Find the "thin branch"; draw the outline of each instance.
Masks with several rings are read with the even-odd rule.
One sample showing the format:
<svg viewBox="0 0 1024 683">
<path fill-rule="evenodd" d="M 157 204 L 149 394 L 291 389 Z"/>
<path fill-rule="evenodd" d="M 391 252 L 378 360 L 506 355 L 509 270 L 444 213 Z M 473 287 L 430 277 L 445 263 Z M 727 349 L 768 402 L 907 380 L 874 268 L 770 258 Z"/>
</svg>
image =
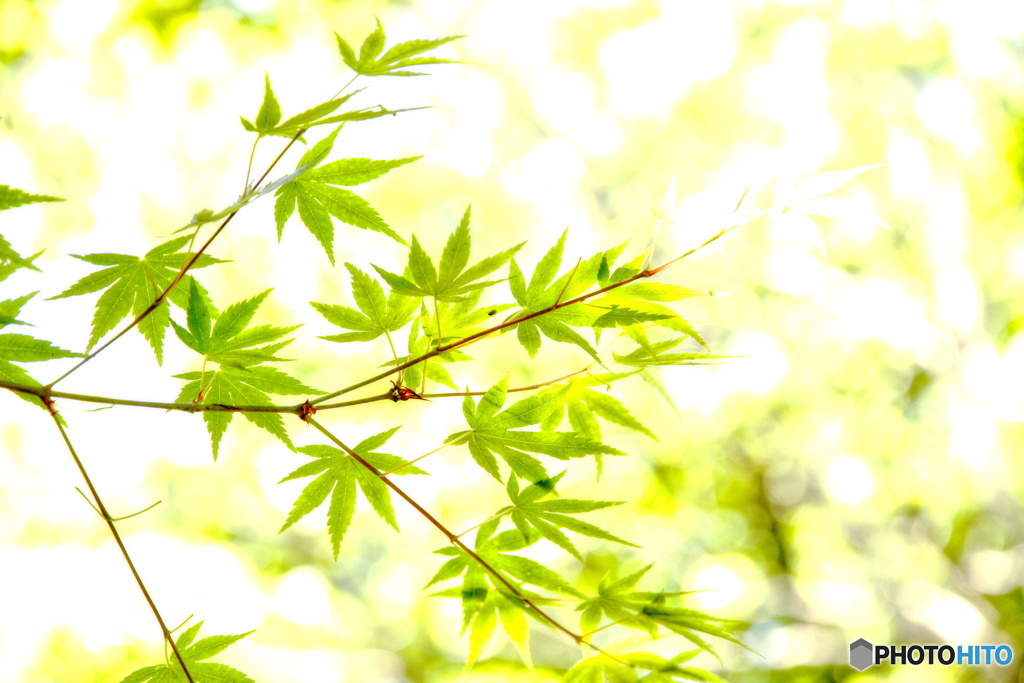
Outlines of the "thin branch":
<svg viewBox="0 0 1024 683">
<path fill-rule="evenodd" d="M 621 281 L 579 296 L 567 301 L 554 304 L 550 306 L 504 322 L 474 334 L 438 347 L 406 362 L 363 381 L 356 383 L 335 392 L 318 397 L 310 402 L 312 406 L 350 392 L 377 381 L 384 379 L 395 373 L 457 348 L 468 345 L 497 332 L 513 327 L 521 323 L 587 300 L 604 293 L 618 288 L 643 278 L 650 277 L 662 268 L 645 270 Z"/>
<path fill-rule="evenodd" d="M 172 281 L 141 314 L 137 315 L 129 324 L 119 331 L 116 335 L 89 354 L 69 370 L 48 385 L 47 388 L 51 388 L 69 376 L 98 355 L 156 310 L 210 246 L 217 237 L 237 214 L 237 210 L 227 216 L 202 246 L 184 265 Z M 296 141 L 308 129 L 299 129 L 266 170 L 254 184 L 254 188 L 261 184 Z"/>
<path fill-rule="evenodd" d="M 110 518 L 109 521 L 116 522 L 122 521 L 134 517 L 138 516 L 154 508 L 158 505 L 162 503 L 162 501 L 157 501 L 149 506 L 132 514 L 114 518 Z M 75 489 L 83 498 L 88 505 L 102 518 L 107 519 L 101 511 L 89 499 L 82 490 L 75 486 Z"/>
<path fill-rule="evenodd" d="M 286 413 L 301 414 L 302 405 L 236 405 L 204 403 L 159 402 L 56 391 L 47 391 L 45 387 L 22 384 L 0 380 L 0 389 L 5 389 L 43 399 L 63 399 L 89 403 L 106 404 L 107 408 L 117 405 L 149 408 L 190 413 L 216 412 L 261 413 Z M 392 399 L 391 391 L 358 399 L 319 406 L 318 411 L 367 404 Z M 532 385 L 507 389 L 508 393 L 527 391 L 550 385 L 588 371 L 589 367 L 561 377 Z M 482 395 L 486 392 L 444 392 L 444 393 L 423 394 L 423 398 L 444 398 Z"/>
<path fill-rule="evenodd" d="M 107 510 L 73 445 L 57 413 L 53 409 L 49 403 L 50 414 L 87 486 L 95 504 L 94 508 L 104 520 L 147 603 L 159 624 L 164 639 L 169 645 L 189 683 L 196 683 L 169 630 L 136 568 L 123 542 L 114 520 Z"/>
<path fill-rule="evenodd" d="M 390 488 L 426 519 L 447 538 L 449 542 L 474 560 L 544 621 L 556 630 L 567 636 L 579 645 L 586 645 L 595 651 L 608 657 L 625 666 L 632 665 L 615 657 L 564 626 L 537 605 L 482 557 L 464 543 L 457 535 L 450 531 L 447 527 L 413 499 L 401 488 L 371 464 L 343 443 L 321 424 L 311 417 L 306 420 L 331 441 Z"/>
</svg>

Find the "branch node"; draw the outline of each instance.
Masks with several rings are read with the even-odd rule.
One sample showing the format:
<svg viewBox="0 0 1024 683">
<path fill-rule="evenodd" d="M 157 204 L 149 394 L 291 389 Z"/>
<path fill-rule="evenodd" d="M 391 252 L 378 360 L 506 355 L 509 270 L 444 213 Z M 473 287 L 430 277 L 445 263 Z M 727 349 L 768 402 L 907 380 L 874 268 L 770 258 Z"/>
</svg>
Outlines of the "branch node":
<svg viewBox="0 0 1024 683">
<path fill-rule="evenodd" d="M 311 404 L 308 398 L 298 409 L 297 413 L 300 419 L 308 424 L 310 417 L 317 412 L 317 408 Z"/>
</svg>

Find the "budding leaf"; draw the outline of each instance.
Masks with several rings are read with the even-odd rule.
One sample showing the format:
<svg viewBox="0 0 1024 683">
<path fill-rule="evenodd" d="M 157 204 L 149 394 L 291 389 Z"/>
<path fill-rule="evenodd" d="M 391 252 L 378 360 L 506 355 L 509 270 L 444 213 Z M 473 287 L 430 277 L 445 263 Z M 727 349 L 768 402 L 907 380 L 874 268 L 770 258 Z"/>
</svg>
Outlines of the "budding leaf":
<svg viewBox="0 0 1024 683">
<path fill-rule="evenodd" d="M 269 75 L 265 75 L 265 92 L 263 102 L 255 120 L 255 127 L 256 131 L 263 135 L 270 131 L 280 121 L 281 115 L 281 108 L 272 90 L 269 79 Z"/>
</svg>

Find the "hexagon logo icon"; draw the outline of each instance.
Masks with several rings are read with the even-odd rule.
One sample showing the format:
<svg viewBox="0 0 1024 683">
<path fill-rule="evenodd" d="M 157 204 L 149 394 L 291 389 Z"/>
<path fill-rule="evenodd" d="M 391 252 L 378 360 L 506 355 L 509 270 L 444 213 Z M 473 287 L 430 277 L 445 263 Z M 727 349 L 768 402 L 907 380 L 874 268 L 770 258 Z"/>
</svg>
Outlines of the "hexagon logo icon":
<svg viewBox="0 0 1024 683">
<path fill-rule="evenodd" d="M 850 648 L 849 661 L 850 665 L 859 671 L 863 671 L 873 665 L 873 645 L 863 637 L 850 644 Z"/>
</svg>

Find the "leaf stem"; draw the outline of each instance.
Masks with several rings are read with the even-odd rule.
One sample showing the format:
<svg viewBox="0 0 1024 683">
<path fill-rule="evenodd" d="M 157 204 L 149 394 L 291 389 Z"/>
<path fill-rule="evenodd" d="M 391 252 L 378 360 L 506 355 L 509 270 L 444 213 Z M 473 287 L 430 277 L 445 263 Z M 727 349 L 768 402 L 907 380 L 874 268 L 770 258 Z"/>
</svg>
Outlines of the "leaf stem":
<svg viewBox="0 0 1024 683">
<path fill-rule="evenodd" d="M 243 191 L 243 195 L 248 193 L 250 190 L 249 181 L 256 148 L 258 143 L 261 138 L 258 136 L 254 141 L 250 152 L 245 179 L 245 183 Z"/>
<path fill-rule="evenodd" d="M 170 647 L 189 683 L 196 683 L 165 622 L 143 581 L 125 546 L 114 520 L 107 510 L 73 445 L 58 415 L 51 407 L 50 414 L 87 486 L 95 504 L 94 508 L 104 520 L 135 580 L 159 625 L 164 639 Z"/>
<path fill-rule="evenodd" d="M 769 213 L 772 209 L 764 209 L 734 224 L 723 229 L 696 247 L 671 260 L 656 267 L 645 269 L 634 275 L 620 281 L 581 295 L 564 302 L 557 302 L 545 308 L 509 320 L 482 331 L 444 345 L 439 345 L 434 349 L 393 368 L 329 394 L 324 395 L 310 401 L 311 405 L 318 404 L 388 377 L 395 372 L 399 372 L 443 353 L 472 343 L 492 334 L 555 311 L 587 300 L 644 278 L 652 277 L 668 267 L 702 249 L 735 229 Z"/>
<path fill-rule="evenodd" d="M 443 443 L 442 445 L 414 459 L 385 472 L 379 473 L 380 478 L 381 477 L 387 476 L 424 459 L 429 456 L 440 451 L 450 445 L 450 443 Z"/>
<path fill-rule="evenodd" d="M 623 665 L 633 667 L 628 663 L 621 660 L 588 641 L 582 636 L 571 631 L 539 607 L 487 561 L 464 543 L 461 539 L 384 474 L 342 442 L 314 418 L 308 416 L 307 421 L 332 442 L 370 472 L 375 475 L 444 535 L 449 542 L 474 560 L 517 598 L 530 608 L 536 615 L 556 630 L 567 636 L 579 645 L 585 645 Z"/>
<path fill-rule="evenodd" d="M 389 330 L 385 329 L 384 334 L 391 350 L 394 361 L 396 367 L 400 364 L 398 359 L 397 352 L 390 334 Z M 398 379 L 398 384 L 402 384 L 402 379 L 401 374 Z"/>
<path fill-rule="evenodd" d="M 184 265 L 172 281 L 141 314 L 135 316 L 133 320 L 113 337 L 89 354 L 69 370 L 48 385 L 47 388 L 51 388 L 69 376 L 98 355 L 151 314 L 180 282 L 218 236 L 230 222 L 239 211 L 235 211 L 225 217 L 213 233 L 200 248 Z M 298 130 L 278 155 L 254 184 L 254 188 L 260 185 L 301 135 L 305 133 L 307 129 L 303 128 Z"/>
</svg>

